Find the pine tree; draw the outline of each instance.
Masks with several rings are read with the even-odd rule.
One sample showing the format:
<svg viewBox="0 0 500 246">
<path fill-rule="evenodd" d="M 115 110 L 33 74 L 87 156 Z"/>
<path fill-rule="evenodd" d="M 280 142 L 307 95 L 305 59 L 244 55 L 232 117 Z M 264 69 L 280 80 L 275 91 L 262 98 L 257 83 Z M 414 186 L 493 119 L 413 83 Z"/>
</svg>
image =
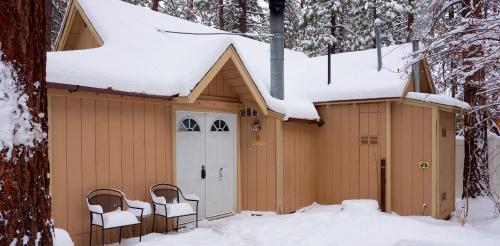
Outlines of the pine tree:
<svg viewBox="0 0 500 246">
<path fill-rule="evenodd" d="M 305 39 L 302 43 L 302 49 L 312 56 L 324 54 L 327 52 L 326 47 L 330 43 L 334 48 L 334 53 L 361 50 L 375 47 L 375 38 L 373 27 L 375 22 L 380 23 L 382 32 L 381 41 L 384 46 L 406 42 L 407 36 L 407 30 L 403 28 L 406 26 L 408 13 L 412 11 L 412 7 L 409 3 L 401 1 L 382 0 L 362 1 L 340 0 L 309 0 L 304 2 L 304 20 L 302 24 Z"/>
<path fill-rule="evenodd" d="M 48 245 L 52 244 L 51 200 L 49 190 L 49 165 L 47 143 L 47 101 L 45 76 L 47 39 L 46 10 L 47 4 L 43 1 L 11 0 L 2 0 L 0 4 L 0 107 L 0 116 L 3 122 L 0 137 L 0 245 L 35 245 L 39 244 Z"/>
</svg>

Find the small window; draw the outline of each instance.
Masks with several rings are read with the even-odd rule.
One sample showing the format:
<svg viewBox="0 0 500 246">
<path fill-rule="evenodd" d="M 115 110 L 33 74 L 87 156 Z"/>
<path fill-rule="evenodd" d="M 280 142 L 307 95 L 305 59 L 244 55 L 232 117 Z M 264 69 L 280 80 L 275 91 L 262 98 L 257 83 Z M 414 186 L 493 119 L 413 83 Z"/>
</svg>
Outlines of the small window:
<svg viewBox="0 0 500 246">
<path fill-rule="evenodd" d="M 179 123 L 178 130 L 180 132 L 199 132 L 200 130 L 199 124 L 198 124 L 196 120 L 190 117 L 186 117 Z"/>
<path fill-rule="evenodd" d="M 229 130 L 228 124 L 223 120 L 222 120 L 218 119 L 220 120 L 215 120 L 212 125 L 210 131 L 215 132 L 228 132 Z"/>
</svg>

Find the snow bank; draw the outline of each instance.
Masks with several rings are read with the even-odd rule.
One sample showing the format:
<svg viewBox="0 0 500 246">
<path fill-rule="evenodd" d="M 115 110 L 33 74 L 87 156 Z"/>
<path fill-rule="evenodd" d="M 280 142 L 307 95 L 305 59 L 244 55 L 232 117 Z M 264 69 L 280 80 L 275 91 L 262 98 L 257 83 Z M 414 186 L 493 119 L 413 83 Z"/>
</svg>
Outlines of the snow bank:
<svg viewBox="0 0 500 246">
<path fill-rule="evenodd" d="M 407 92 L 406 98 L 420 101 L 434 103 L 453 107 L 465 109 L 469 109 L 470 105 L 467 103 L 457 99 L 444 95 L 440 95 L 424 93 L 411 92 Z"/>
<path fill-rule="evenodd" d="M 46 137 L 46 133 L 41 129 L 41 125 L 33 121 L 29 108 L 27 104 L 29 97 L 23 91 L 23 87 L 19 86 L 17 82 L 18 76 L 11 63 L 2 60 L 3 54 L 0 48 L 0 134 L 0 151 L 6 149 L 5 159 L 10 160 L 12 151 L 14 145 L 20 145 L 28 147 L 34 147 L 37 142 L 43 141 Z M 40 117 L 44 117 L 42 114 Z"/>
<path fill-rule="evenodd" d="M 53 239 L 53 245 L 56 246 L 73 246 L 74 244 L 68 232 L 63 229 L 58 228 L 54 228 Z"/>
<path fill-rule="evenodd" d="M 373 200 L 365 200 L 362 199 L 358 200 L 344 200 L 341 205 L 342 209 L 342 211 L 356 213 L 375 213 L 379 212 L 379 206 L 377 201 Z"/>
<path fill-rule="evenodd" d="M 324 206 L 316 204 L 300 209 L 296 213 L 285 215 L 278 215 L 270 213 L 262 213 L 262 216 L 251 216 L 259 212 L 246 212 L 227 218 L 210 221 L 200 222 L 200 228 L 192 230 L 183 230 L 176 234 L 163 235 L 154 234 L 143 237 L 143 242 L 139 244 L 143 246 L 174 245 L 236 246 L 257 245 L 289 245 L 294 246 L 315 245 L 378 245 L 471 245 L 500 245 L 500 237 L 499 232 L 491 233 L 478 231 L 462 227 L 453 222 L 433 219 L 429 217 L 405 217 L 377 212 L 373 202 L 367 201 L 349 201 L 343 204 L 347 207 L 341 211 L 341 206 L 335 205 Z M 138 242 L 138 238 L 125 241 L 124 245 L 132 245 Z"/>
</svg>

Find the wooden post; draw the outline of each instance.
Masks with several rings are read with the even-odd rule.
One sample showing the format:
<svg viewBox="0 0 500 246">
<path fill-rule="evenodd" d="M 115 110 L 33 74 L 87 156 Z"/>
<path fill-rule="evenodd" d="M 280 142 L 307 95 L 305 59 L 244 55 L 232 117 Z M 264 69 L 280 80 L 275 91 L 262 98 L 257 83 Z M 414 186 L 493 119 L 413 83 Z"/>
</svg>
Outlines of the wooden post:
<svg viewBox="0 0 500 246">
<path fill-rule="evenodd" d="M 380 191 L 380 208 L 382 212 L 386 212 L 386 160 L 382 158 L 380 168 L 381 179 L 380 186 L 381 184 Z"/>
</svg>

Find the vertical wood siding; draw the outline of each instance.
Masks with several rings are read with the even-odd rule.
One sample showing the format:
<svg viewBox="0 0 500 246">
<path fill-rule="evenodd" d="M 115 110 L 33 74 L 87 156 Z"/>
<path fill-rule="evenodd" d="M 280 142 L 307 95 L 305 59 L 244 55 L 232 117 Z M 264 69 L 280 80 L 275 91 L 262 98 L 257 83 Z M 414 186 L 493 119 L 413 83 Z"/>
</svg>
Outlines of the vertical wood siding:
<svg viewBox="0 0 500 246">
<path fill-rule="evenodd" d="M 432 195 L 431 189 L 432 185 L 432 168 L 424 169 L 420 168 L 419 163 L 425 161 L 433 165 L 432 160 L 432 109 L 430 108 L 398 103 L 392 103 L 392 121 L 391 125 L 392 129 L 392 190 L 392 210 L 402 215 L 431 215 Z"/>
<path fill-rule="evenodd" d="M 292 121 L 283 123 L 283 198 L 284 212 L 288 213 L 300 208 L 311 204 L 314 200 L 313 179 L 313 157 L 313 134 L 314 128 L 317 128 L 316 124 L 312 124 L 301 122 Z"/>
<path fill-rule="evenodd" d="M 49 92 L 51 116 L 49 130 L 51 145 L 50 153 L 51 157 L 53 208 L 53 215 L 55 226 L 67 229 L 77 245 L 88 245 L 89 219 L 88 211 L 84 197 L 90 190 L 100 187 L 111 187 L 124 191 L 128 198 L 150 201 L 148 190 L 151 185 L 160 182 L 172 182 L 171 144 L 170 129 L 171 119 L 170 106 L 163 104 L 157 104 L 141 100 L 129 101 L 104 97 L 81 97 L 74 95 L 54 95 Z M 117 232 L 107 232 L 106 239 L 117 240 L 118 236 Z M 96 232 L 93 242 L 100 242 L 100 236 Z M 147 229 L 151 230 L 152 220 L 149 220 Z M 126 236 L 129 230 L 124 230 Z"/>
<path fill-rule="evenodd" d="M 439 201 L 439 205 L 437 213 L 439 218 L 448 218 L 454 209 L 455 188 L 454 187 L 455 182 L 454 178 L 455 168 L 455 114 L 450 112 L 439 111 L 438 140 L 439 149 L 438 186 L 438 193 L 437 193 Z"/>
<path fill-rule="evenodd" d="M 373 103 L 371 104 L 354 104 L 319 106 L 318 110 L 325 123 L 322 127 L 315 127 L 312 144 L 313 152 L 313 164 L 315 201 L 324 204 L 337 204 L 346 199 L 355 199 L 366 198 L 379 200 L 380 196 L 380 161 L 386 157 L 385 134 L 385 107 L 383 103 Z M 363 144 L 361 139 L 368 141 Z"/>
<path fill-rule="evenodd" d="M 260 134 L 261 145 L 255 145 L 256 135 L 252 130 L 252 124 L 258 117 L 240 117 L 240 155 L 241 161 L 240 165 L 241 171 L 241 182 L 242 202 L 241 206 L 242 210 L 271 211 L 275 211 L 276 207 L 276 126 L 275 119 L 270 117 L 259 117 L 261 127 Z"/>
</svg>

